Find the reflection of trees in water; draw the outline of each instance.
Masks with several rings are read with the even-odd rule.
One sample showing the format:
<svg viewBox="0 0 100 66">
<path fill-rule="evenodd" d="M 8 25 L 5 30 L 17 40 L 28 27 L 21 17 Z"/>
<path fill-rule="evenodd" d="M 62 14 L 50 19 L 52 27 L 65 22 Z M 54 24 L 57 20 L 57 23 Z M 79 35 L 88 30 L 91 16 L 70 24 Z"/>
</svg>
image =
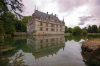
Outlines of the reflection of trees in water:
<svg viewBox="0 0 100 66">
<path fill-rule="evenodd" d="M 12 59 L 10 59 L 10 62 L 12 62 L 8 65 L 13 66 L 24 66 L 25 61 L 24 63 L 23 59 L 20 58 L 23 56 L 25 56 L 21 53 L 18 55 L 17 53 L 14 60 Z"/>
<path fill-rule="evenodd" d="M 87 36 L 80 35 L 82 36 L 65 36 L 65 42 L 73 40 L 76 42 L 78 42 L 82 39 L 86 40 L 87 38 Z"/>
<path fill-rule="evenodd" d="M 88 37 L 86 38 L 91 39 L 96 38 L 100 38 L 100 35 L 88 35 Z"/>
</svg>

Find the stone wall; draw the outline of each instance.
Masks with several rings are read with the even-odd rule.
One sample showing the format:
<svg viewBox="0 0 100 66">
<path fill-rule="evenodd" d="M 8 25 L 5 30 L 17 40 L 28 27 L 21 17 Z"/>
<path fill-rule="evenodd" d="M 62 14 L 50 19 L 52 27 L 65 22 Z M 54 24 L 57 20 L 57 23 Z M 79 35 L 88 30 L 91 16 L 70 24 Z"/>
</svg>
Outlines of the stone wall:
<svg viewBox="0 0 100 66">
<path fill-rule="evenodd" d="M 65 25 L 62 23 L 57 22 L 53 22 L 47 21 L 49 22 L 45 21 L 42 21 L 38 19 L 34 19 L 28 23 L 27 26 L 27 32 L 30 33 L 28 32 L 33 33 L 37 34 L 35 35 L 40 35 L 41 33 L 41 35 L 54 34 L 64 34 L 65 30 Z M 45 29 L 48 28 L 48 31 Z M 42 24 L 43 25 L 40 24 L 41 22 Z M 49 26 L 46 25 L 47 23 L 48 25 Z M 52 28 L 53 30 L 54 31 L 51 30 Z M 53 23 L 53 27 L 52 25 Z M 57 26 L 58 24 L 58 28 Z M 42 27 L 42 31 L 41 29 Z M 61 26 L 61 27 L 60 28 L 60 26 Z M 34 32 L 34 31 L 35 31 L 36 32 Z"/>
<path fill-rule="evenodd" d="M 17 36 L 22 35 L 27 35 L 27 32 L 14 32 L 14 35 L 19 35 Z"/>
</svg>

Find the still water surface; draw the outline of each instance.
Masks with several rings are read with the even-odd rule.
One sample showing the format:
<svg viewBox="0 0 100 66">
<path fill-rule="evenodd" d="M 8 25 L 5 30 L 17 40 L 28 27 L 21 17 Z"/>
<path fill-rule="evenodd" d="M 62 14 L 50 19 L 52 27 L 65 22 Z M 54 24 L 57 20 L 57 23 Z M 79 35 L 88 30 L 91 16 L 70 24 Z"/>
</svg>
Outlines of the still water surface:
<svg viewBox="0 0 100 66">
<path fill-rule="evenodd" d="M 82 61 L 84 60 L 81 54 L 81 49 L 82 41 L 85 41 L 89 39 L 87 37 L 83 37 L 83 39 L 80 35 L 80 37 L 75 37 L 71 36 L 67 37 L 63 36 L 34 36 L 32 37 L 19 37 L 7 38 L 4 40 L 4 44 L 6 45 L 10 45 L 17 48 L 14 49 L 3 53 L 0 53 L 0 66 L 22 66 L 20 65 L 29 66 L 86 66 L 85 62 Z"/>
</svg>

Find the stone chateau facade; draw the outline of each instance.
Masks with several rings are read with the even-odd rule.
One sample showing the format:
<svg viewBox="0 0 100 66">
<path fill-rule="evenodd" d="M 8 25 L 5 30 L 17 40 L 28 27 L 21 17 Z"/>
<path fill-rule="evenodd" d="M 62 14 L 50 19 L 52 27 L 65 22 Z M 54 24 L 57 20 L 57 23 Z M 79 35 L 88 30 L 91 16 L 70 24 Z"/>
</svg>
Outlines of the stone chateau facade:
<svg viewBox="0 0 100 66">
<path fill-rule="evenodd" d="M 37 10 L 35 10 L 35 11 L 32 15 L 31 19 L 29 20 L 28 21 L 26 27 L 27 25 L 27 33 L 32 33 L 36 35 L 46 35 L 59 34 L 64 34 L 65 30 L 65 23 L 63 19 L 63 21 L 59 20 L 59 19 L 56 15 L 55 13 L 55 15 L 51 14 L 48 14 L 48 12 L 46 13 L 41 12 Z"/>
</svg>

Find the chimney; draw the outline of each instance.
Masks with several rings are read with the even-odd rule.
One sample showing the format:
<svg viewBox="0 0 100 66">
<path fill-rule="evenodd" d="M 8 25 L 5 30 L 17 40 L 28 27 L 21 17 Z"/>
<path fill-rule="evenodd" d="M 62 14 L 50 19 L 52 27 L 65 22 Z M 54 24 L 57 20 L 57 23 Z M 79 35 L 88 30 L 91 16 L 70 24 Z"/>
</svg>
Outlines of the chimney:
<svg viewBox="0 0 100 66">
<path fill-rule="evenodd" d="M 56 13 L 55 16 L 56 18 Z"/>
<path fill-rule="evenodd" d="M 47 13 L 48 15 L 48 12 Z"/>
</svg>

